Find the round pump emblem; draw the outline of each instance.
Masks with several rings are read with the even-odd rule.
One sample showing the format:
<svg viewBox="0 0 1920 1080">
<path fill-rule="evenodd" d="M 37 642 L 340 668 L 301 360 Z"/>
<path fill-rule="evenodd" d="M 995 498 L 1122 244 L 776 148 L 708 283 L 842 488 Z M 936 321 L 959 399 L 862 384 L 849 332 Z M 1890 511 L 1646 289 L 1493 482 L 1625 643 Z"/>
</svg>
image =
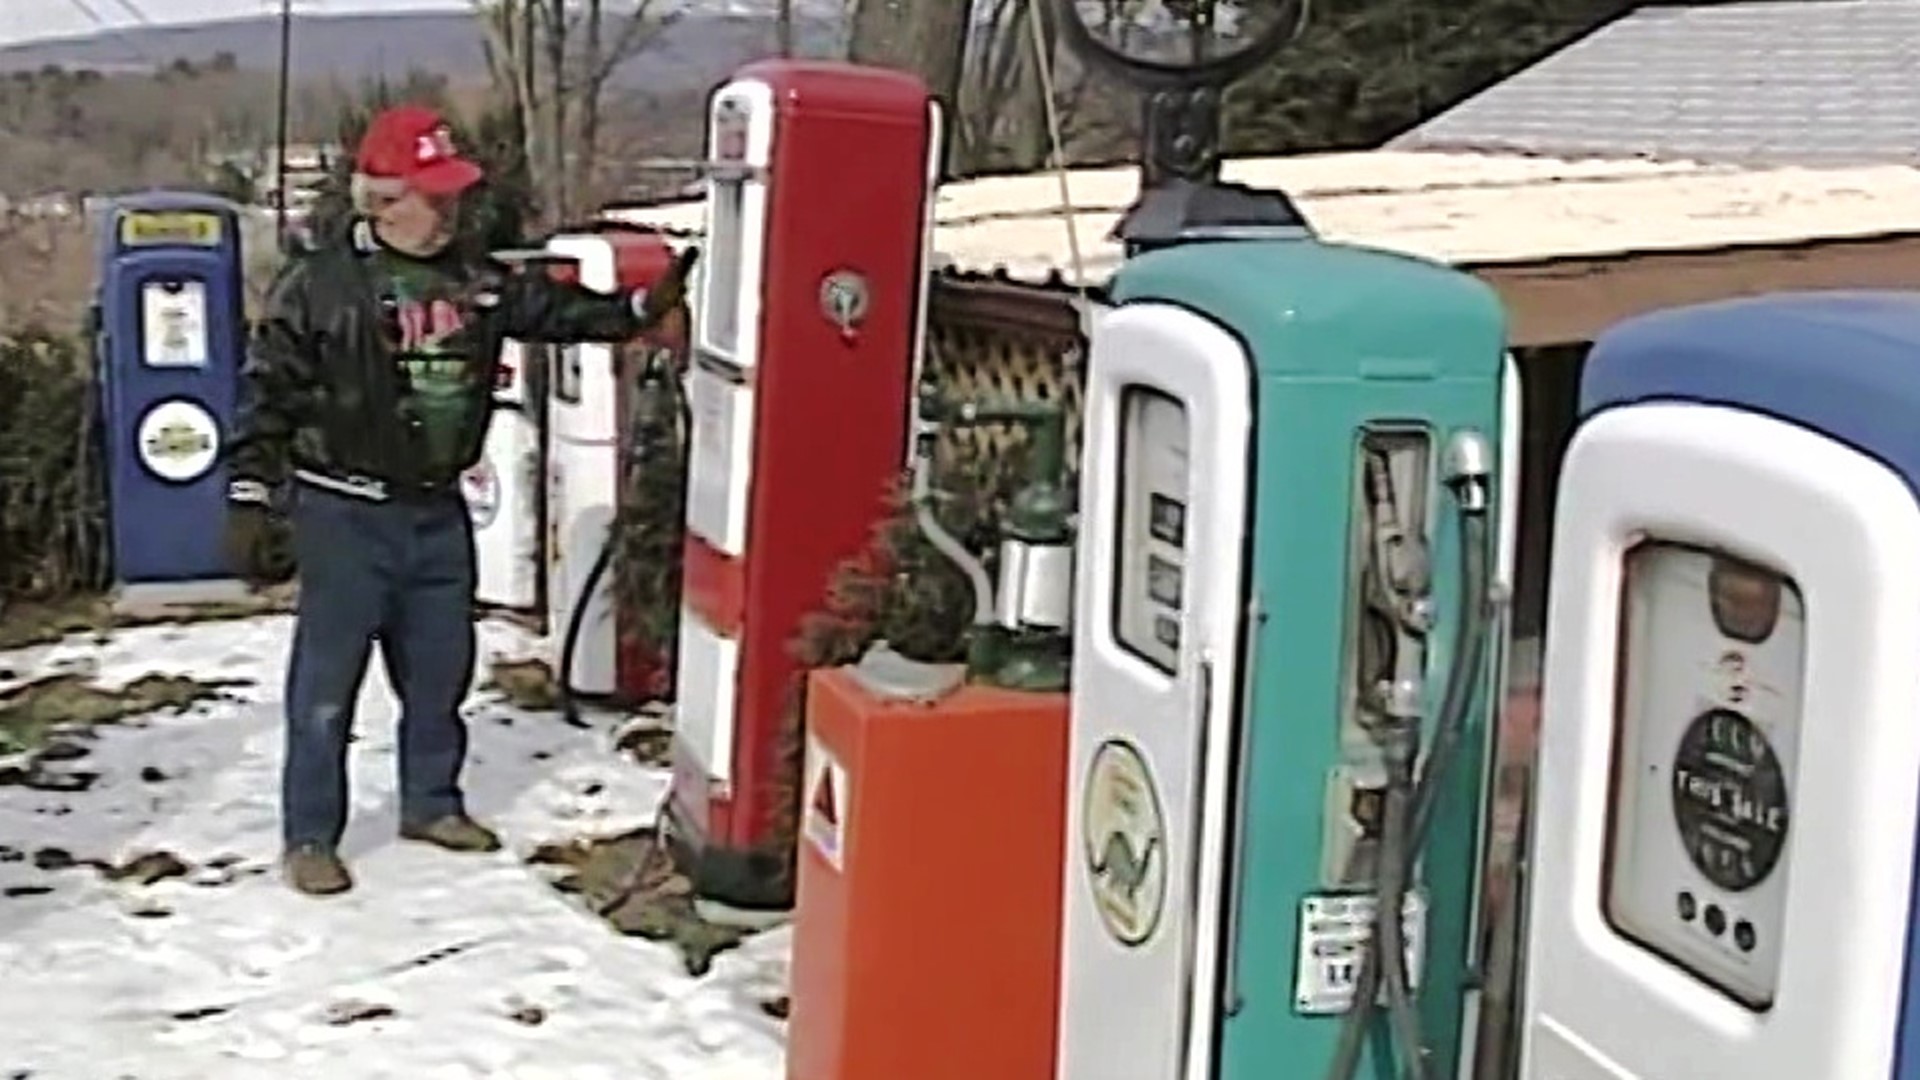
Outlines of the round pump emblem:
<svg viewBox="0 0 1920 1080">
<path fill-rule="evenodd" d="M 462 475 L 461 489 L 468 506 L 471 518 L 476 529 L 485 529 L 494 521 L 498 513 L 500 500 L 500 488 L 499 479 L 490 459 L 483 457 L 477 464 Z"/>
<path fill-rule="evenodd" d="M 844 333 L 849 333 L 866 319 L 871 300 L 867 278 L 856 271 L 844 269 L 828 275 L 821 283 L 819 301 L 823 315 Z"/>
<path fill-rule="evenodd" d="M 1110 935 L 1131 948 L 1145 943 L 1156 931 L 1164 904 L 1167 886 L 1164 813 L 1146 760 L 1131 743 L 1111 738 L 1096 751 L 1085 782 L 1082 830 L 1083 849 L 1094 905 Z"/>
<path fill-rule="evenodd" d="M 1712 708 L 1695 718 L 1685 730 L 1675 755 L 1672 774 L 1672 801 L 1676 824 L 1689 858 L 1706 879 L 1731 892 L 1743 892 L 1767 880 L 1779 862 L 1789 829 L 1790 809 L 1786 782 L 1780 760 L 1766 736 L 1747 716 L 1727 708 Z"/>
<path fill-rule="evenodd" d="M 183 484 L 199 479 L 212 469 L 217 462 L 220 445 L 219 430 L 211 414 L 200 404 L 186 399 L 174 399 L 155 404 L 143 415 L 136 432 L 136 447 L 140 460 L 155 477 L 172 483 Z"/>
</svg>

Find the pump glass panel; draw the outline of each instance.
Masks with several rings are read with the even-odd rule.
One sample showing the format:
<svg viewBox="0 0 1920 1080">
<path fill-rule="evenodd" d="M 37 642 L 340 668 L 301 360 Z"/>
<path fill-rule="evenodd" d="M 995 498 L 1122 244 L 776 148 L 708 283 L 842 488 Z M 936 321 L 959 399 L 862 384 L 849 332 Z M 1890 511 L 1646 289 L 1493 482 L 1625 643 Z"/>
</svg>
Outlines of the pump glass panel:
<svg viewBox="0 0 1920 1080">
<path fill-rule="evenodd" d="M 1791 578 L 1734 556 L 1668 542 L 1647 540 L 1626 555 L 1618 678 L 1616 759 L 1605 877 L 1605 914 L 1615 929 L 1756 1011 L 1772 1006 L 1777 984 L 1803 698 L 1805 616 L 1803 596 Z"/>
<path fill-rule="evenodd" d="M 141 319 L 142 354 L 145 366 L 160 368 L 202 368 L 208 364 L 209 341 L 205 284 L 194 280 L 155 278 L 143 283 L 141 291 Z"/>
<path fill-rule="evenodd" d="M 702 344 L 707 350 L 732 358 L 738 347 L 741 269 L 745 241 L 743 223 L 745 201 L 745 181 L 714 179 L 711 191 L 707 270 L 700 297 L 702 308 Z"/>
<path fill-rule="evenodd" d="M 1115 580 L 1115 638 L 1121 645 L 1168 674 L 1176 670 L 1181 639 L 1182 613 L 1186 599 L 1185 544 L 1190 493 L 1188 489 L 1188 416 L 1182 403 L 1158 391 L 1137 385 L 1126 390 L 1121 399 L 1120 482 L 1120 513 Z"/>
</svg>

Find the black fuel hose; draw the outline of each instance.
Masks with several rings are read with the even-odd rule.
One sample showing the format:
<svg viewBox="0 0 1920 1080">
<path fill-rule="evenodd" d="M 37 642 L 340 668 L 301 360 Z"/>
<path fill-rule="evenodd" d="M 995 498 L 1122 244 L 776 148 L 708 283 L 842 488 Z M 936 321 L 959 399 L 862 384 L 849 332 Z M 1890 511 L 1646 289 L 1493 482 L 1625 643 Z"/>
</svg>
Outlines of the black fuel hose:
<svg viewBox="0 0 1920 1080">
<path fill-rule="evenodd" d="M 570 611 L 556 677 L 556 691 L 562 719 L 572 726 L 584 728 L 572 679 L 579 640 L 583 630 L 588 606 L 610 567 L 616 545 L 618 515 L 609 524 L 606 537 Z M 645 420 L 656 416 L 657 402 L 653 396 L 665 392 L 675 374 L 669 369 L 662 369 L 656 362 L 643 375 L 636 392 L 647 396 L 635 407 Z M 637 439 L 629 441 L 629 452 L 621 463 L 622 477 L 642 462 L 643 455 Z M 683 395 L 675 395 L 683 432 L 691 432 L 690 406 Z"/>
<path fill-rule="evenodd" d="M 1483 663 L 1490 623 L 1487 601 L 1490 567 L 1485 513 L 1466 511 L 1461 518 L 1461 613 L 1465 618 L 1447 680 L 1447 686 L 1427 758 L 1414 783 L 1410 760 L 1401 768 L 1387 795 L 1388 813 L 1382 848 L 1383 877 L 1392 887 L 1385 888 L 1376 912 L 1376 932 L 1385 974 L 1390 1021 L 1405 1060 L 1406 1074 L 1427 1080 L 1431 1074 L 1407 965 L 1403 920 L 1398 916 L 1429 833 L 1440 784 L 1452 768 Z"/>
<path fill-rule="evenodd" d="M 1418 751 L 1418 731 L 1410 724 L 1392 736 L 1386 756 L 1390 776 L 1385 794 L 1372 940 L 1386 994 L 1388 1017 L 1403 1063 L 1402 1073 L 1423 1080 L 1431 1080 L 1423 1049 L 1424 1042 L 1407 967 L 1403 912 L 1411 886 L 1412 861 L 1408 856 L 1416 778 L 1414 760 Z"/>
<path fill-rule="evenodd" d="M 1440 782 L 1455 757 L 1490 633 L 1487 598 L 1491 564 L 1484 500 L 1461 500 L 1461 598 L 1454 640 L 1459 643 L 1452 659 L 1431 751 L 1416 780 L 1412 764 L 1418 749 L 1418 732 L 1395 732 L 1386 740 L 1389 775 L 1384 809 L 1372 946 L 1364 950 L 1353 1001 L 1345 1018 L 1327 1074 L 1328 1080 L 1354 1080 L 1375 1010 L 1375 998 L 1382 985 L 1386 986 L 1390 1021 L 1406 1063 L 1402 1074 L 1425 1080 L 1430 1074 L 1406 965 L 1403 909 L 1415 864 L 1427 838 Z M 1463 482 L 1477 485 L 1478 477 Z"/>
<path fill-rule="evenodd" d="M 588 607 L 611 563 L 615 544 L 614 530 L 610 524 L 607 536 L 587 574 L 582 590 L 572 606 L 563 642 L 559 664 L 560 668 L 555 681 L 562 719 L 572 726 L 584 728 L 588 726 L 581 718 L 573 682 L 573 674 L 578 644 L 584 625 Z"/>
<path fill-rule="evenodd" d="M 1452 767 L 1462 741 L 1467 713 L 1479 683 L 1477 677 L 1484 668 L 1493 612 L 1490 587 L 1492 554 L 1486 514 L 1470 512 L 1462 516 L 1462 611 L 1470 620 L 1452 659 L 1446 689 L 1425 767 L 1422 771 L 1414 803 L 1409 852 L 1414 855 L 1423 850 L 1438 799 L 1440 782 Z"/>
</svg>

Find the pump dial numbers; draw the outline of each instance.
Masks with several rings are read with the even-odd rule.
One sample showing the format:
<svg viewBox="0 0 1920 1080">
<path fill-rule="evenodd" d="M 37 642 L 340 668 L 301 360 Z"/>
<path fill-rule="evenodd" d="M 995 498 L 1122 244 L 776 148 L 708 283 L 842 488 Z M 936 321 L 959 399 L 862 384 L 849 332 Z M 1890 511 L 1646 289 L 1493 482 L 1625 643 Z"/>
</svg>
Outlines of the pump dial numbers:
<svg viewBox="0 0 1920 1080">
<path fill-rule="evenodd" d="M 1157 555 L 1148 555 L 1148 594 L 1154 601 L 1177 611 L 1182 605 L 1182 572 L 1178 565 Z"/>
<path fill-rule="evenodd" d="M 1764 882 L 1779 862 L 1789 829 L 1790 807 L 1781 763 L 1764 734 L 1744 715 L 1725 708 L 1713 708 L 1697 716 L 1684 732 L 1674 760 L 1672 775 L 1673 812 L 1683 845 L 1695 867 L 1712 883 L 1731 892 L 1744 892 Z"/>
<path fill-rule="evenodd" d="M 1176 547 L 1184 547 L 1185 506 L 1179 501 L 1162 493 L 1154 492 L 1149 497 L 1150 532 L 1154 538 Z"/>
<path fill-rule="evenodd" d="M 1115 551 L 1115 597 L 1113 633 L 1118 644 L 1169 674 L 1178 668 L 1185 584 L 1186 500 L 1191 479 L 1187 462 L 1188 420 L 1183 404 L 1156 389 L 1136 385 L 1125 392 L 1121 401 L 1121 528 Z"/>
</svg>

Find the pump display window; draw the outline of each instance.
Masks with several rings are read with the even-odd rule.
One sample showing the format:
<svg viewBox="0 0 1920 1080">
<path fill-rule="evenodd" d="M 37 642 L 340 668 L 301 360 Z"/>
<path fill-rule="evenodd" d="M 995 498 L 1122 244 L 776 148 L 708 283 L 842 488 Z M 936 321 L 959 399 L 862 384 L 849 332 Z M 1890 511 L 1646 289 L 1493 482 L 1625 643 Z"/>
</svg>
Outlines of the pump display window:
<svg viewBox="0 0 1920 1080">
<path fill-rule="evenodd" d="M 142 315 L 141 332 L 145 365 L 157 368 L 205 368 L 209 357 L 208 308 L 204 283 L 198 281 L 166 279 L 146 281 L 141 288 Z"/>
<path fill-rule="evenodd" d="M 1126 390 L 1121 402 L 1119 566 L 1115 575 L 1114 637 L 1125 648 L 1169 675 L 1177 669 L 1185 588 L 1185 546 L 1188 505 L 1188 417 L 1184 405 L 1160 391 L 1138 386 Z"/>
<path fill-rule="evenodd" d="M 1625 555 L 1617 676 L 1615 757 L 1603 896 L 1606 918 L 1618 932 L 1757 1012 L 1772 1006 L 1778 979 L 1781 924 L 1791 859 L 1791 826 L 1803 703 L 1805 604 L 1797 583 L 1775 570 L 1727 553 L 1649 539 Z"/>
<path fill-rule="evenodd" d="M 714 180 L 709 206 L 710 218 L 708 246 L 709 256 L 704 262 L 706 277 L 700 290 L 705 313 L 702 345 L 709 350 L 730 358 L 737 351 L 739 338 L 741 266 L 747 182 L 743 180 Z"/>
</svg>

